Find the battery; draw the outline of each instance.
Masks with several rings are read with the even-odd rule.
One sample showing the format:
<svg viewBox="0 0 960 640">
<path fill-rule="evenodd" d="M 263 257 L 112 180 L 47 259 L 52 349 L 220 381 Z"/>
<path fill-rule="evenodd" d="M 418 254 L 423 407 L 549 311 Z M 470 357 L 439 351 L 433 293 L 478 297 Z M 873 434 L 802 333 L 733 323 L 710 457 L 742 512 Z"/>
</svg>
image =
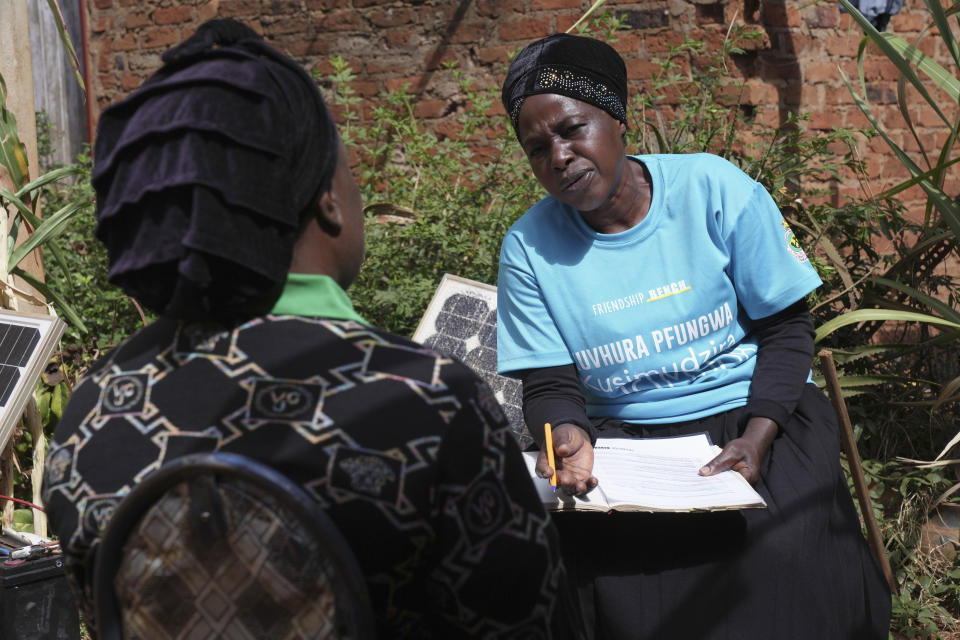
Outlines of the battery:
<svg viewBox="0 0 960 640">
<path fill-rule="evenodd" d="M 9 554 L 28 546 L 3 534 L 0 538 L 0 549 L 5 550 L 6 554 L 0 551 L 0 639 L 5 640 L 80 640 L 80 632 L 78 611 L 74 595 L 65 576 L 64 559 L 61 551 L 50 552 L 20 560 L 12 559 Z"/>
</svg>

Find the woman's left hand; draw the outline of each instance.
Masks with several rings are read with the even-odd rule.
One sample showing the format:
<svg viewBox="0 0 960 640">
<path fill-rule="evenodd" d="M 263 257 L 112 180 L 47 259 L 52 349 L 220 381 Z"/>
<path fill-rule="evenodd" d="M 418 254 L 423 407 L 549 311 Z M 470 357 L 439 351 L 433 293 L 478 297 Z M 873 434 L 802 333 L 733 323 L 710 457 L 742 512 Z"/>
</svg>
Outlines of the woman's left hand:
<svg viewBox="0 0 960 640">
<path fill-rule="evenodd" d="M 777 433 L 778 427 L 775 422 L 767 418 L 754 417 L 749 420 L 742 436 L 730 441 L 714 459 L 709 462 L 700 469 L 700 475 L 708 476 L 716 474 L 729 469 L 739 472 L 746 480 L 752 484 L 759 478 L 760 465 L 773 440 Z"/>
</svg>

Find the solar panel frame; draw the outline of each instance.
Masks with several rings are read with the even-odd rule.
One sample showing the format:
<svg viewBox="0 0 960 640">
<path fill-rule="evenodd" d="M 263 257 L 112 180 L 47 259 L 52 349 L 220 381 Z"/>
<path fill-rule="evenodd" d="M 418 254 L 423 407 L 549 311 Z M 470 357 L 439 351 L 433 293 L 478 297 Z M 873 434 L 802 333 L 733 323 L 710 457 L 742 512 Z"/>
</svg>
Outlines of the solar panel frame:
<svg viewBox="0 0 960 640">
<path fill-rule="evenodd" d="M 5 449 L 22 415 L 27 402 L 33 393 L 41 374 L 64 332 L 66 324 L 56 316 L 0 309 L 0 369 L 4 369 L 0 381 L 0 447 L 0 452 Z"/>
<path fill-rule="evenodd" d="M 512 431 L 522 449 L 532 448 L 534 442 L 523 420 L 522 405 L 522 386 L 519 380 L 499 375 L 496 370 L 496 327 L 497 287 L 448 273 L 443 276 L 414 333 L 413 340 L 440 353 L 455 357 L 468 366 L 490 386 L 505 412 Z"/>
</svg>

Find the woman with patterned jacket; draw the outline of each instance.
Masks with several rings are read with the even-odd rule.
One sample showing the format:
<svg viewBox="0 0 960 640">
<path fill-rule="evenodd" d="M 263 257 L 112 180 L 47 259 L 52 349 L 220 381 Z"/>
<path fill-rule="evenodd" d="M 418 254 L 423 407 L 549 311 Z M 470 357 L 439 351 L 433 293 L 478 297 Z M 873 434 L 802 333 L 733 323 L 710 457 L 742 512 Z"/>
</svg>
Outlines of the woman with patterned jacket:
<svg viewBox="0 0 960 640">
<path fill-rule="evenodd" d="M 363 209 L 346 151 L 312 77 L 239 22 L 216 19 L 163 57 L 164 66 L 133 94 L 102 112 L 95 151 L 98 235 L 109 251 L 111 279 L 160 316 L 94 364 L 75 390 L 51 443 L 44 487 L 51 522 L 65 550 L 72 578 L 89 624 L 93 559 L 113 506 L 143 478 L 167 462 L 192 452 L 238 452 L 269 464 L 305 488 L 333 518 L 360 562 L 383 638 L 545 638 L 566 636 L 558 595 L 564 582 L 554 528 L 542 508 L 503 413 L 487 386 L 464 365 L 364 322 L 344 292 L 358 274 L 364 255 Z M 206 614 L 202 606 L 178 605 L 176 616 L 157 602 L 152 637 L 187 637 Z M 264 637 L 288 638 L 292 620 L 277 619 Z"/>
</svg>

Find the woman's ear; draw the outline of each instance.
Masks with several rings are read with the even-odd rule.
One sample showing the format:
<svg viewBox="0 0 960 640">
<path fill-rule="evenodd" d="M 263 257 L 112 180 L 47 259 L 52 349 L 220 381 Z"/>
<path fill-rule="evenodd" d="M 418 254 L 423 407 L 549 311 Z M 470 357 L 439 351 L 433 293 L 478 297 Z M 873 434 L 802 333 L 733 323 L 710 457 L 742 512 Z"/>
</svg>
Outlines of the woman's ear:
<svg viewBox="0 0 960 640">
<path fill-rule="evenodd" d="M 335 194 L 333 189 L 329 189 L 322 194 L 317 204 L 316 220 L 321 229 L 330 236 L 335 237 L 339 236 L 343 226 L 343 216 L 339 202 Z"/>
</svg>

